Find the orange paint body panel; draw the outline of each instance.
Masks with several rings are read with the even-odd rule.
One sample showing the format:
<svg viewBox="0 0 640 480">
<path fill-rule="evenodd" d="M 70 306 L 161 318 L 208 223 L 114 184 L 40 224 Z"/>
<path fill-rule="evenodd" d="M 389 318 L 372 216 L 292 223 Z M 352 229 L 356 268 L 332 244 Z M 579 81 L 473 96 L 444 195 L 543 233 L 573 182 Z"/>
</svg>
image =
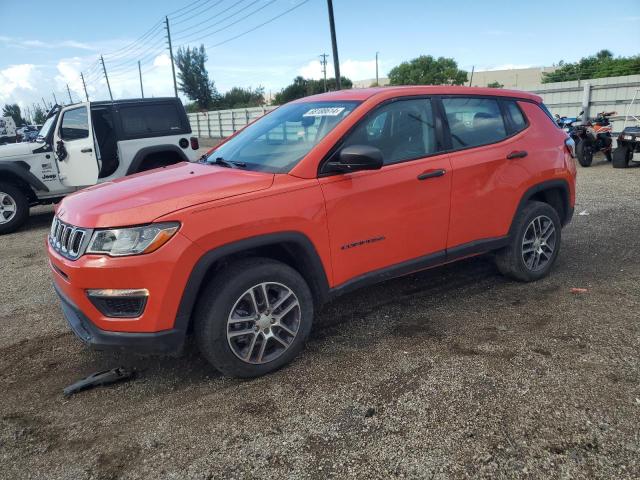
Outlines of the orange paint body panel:
<svg viewBox="0 0 640 480">
<path fill-rule="evenodd" d="M 556 127 L 539 105 L 539 96 L 499 89 L 452 87 L 395 87 L 380 89 L 347 90 L 305 98 L 295 103 L 353 101 L 361 103 L 310 149 L 287 173 L 273 173 L 205 164 L 181 164 L 136 175 L 85 189 L 64 199 L 56 212 L 61 222 L 93 231 L 101 229 L 173 222 L 181 224 L 176 235 L 153 253 L 120 257 L 85 253 L 72 260 L 46 242 L 55 284 L 62 298 L 97 328 L 105 332 L 152 333 L 174 330 L 193 278 L 207 278 L 198 271 L 205 257 L 239 242 L 292 232 L 306 239 L 321 268 L 326 290 L 331 291 L 367 275 L 422 258 L 449 260 L 447 251 L 480 241 L 506 238 L 523 196 L 537 185 L 559 182 L 567 187 L 566 214 L 572 212 L 575 201 L 575 163 L 565 146 L 566 134 Z M 458 150 L 444 146 L 434 154 L 385 165 L 381 169 L 324 175 L 320 168 L 349 132 L 380 105 L 403 98 L 451 96 L 451 94 L 515 100 L 528 123 L 524 129 L 496 143 Z M 144 312 L 136 318 L 107 318 L 87 296 L 87 289 L 147 289 L 149 294 Z M 527 151 L 523 158 L 507 158 L 512 152 Z M 443 125 L 438 131 L 444 136 L 448 131 Z M 442 174 L 423 177 L 436 170 Z"/>
</svg>

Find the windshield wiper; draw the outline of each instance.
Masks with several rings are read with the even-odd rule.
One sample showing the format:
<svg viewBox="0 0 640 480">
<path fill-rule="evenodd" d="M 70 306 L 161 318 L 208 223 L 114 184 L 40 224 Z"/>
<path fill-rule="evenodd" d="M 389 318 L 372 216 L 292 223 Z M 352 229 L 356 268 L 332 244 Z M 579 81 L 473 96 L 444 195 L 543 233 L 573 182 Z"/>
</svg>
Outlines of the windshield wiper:
<svg viewBox="0 0 640 480">
<path fill-rule="evenodd" d="M 208 163 L 213 163 L 217 165 L 223 166 L 229 168 L 245 168 L 247 163 L 235 161 L 228 161 L 221 157 L 216 157 L 214 161 L 215 162 L 210 162 Z"/>
</svg>

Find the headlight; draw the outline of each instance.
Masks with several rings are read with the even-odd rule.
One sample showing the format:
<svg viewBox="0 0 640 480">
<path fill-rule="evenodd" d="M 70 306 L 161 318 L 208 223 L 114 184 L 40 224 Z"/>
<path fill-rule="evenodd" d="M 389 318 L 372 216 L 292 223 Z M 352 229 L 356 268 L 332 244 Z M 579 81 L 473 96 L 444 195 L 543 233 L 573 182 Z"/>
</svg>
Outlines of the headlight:
<svg viewBox="0 0 640 480">
<path fill-rule="evenodd" d="M 149 253 L 155 251 L 167 242 L 177 231 L 179 227 L 179 223 L 161 223 L 144 226 L 114 229 L 95 230 L 85 253 L 102 254 L 106 254 L 112 256 L 125 256 Z"/>
</svg>

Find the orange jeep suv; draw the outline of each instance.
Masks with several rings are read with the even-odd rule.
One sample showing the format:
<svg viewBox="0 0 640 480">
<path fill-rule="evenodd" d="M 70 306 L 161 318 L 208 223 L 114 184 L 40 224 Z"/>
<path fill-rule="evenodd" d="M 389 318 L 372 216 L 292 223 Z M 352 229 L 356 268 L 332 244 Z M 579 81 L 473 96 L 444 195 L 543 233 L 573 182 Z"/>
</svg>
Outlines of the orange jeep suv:
<svg viewBox="0 0 640 480">
<path fill-rule="evenodd" d="M 93 347 L 172 353 L 180 350 L 188 332 L 193 332 L 203 355 L 224 374 L 245 377 L 263 375 L 288 363 L 301 351 L 311 330 L 314 314 L 324 302 L 353 289 L 466 257 L 493 251 L 500 272 L 519 281 L 536 281 L 549 273 L 560 249 L 562 227 L 570 221 L 574 209 L 576 173 L 573 142 L 556 124 L 538 96 L 518 91 L 442 86 L 345 90 L 304 98 L 279 107 L 226 140 L 195 163 L 178 164 L 87 188 L 62 200 L 54 218 L 47 244 L 55 285 L 68 323 L 78 337 Z"/>
</svg>

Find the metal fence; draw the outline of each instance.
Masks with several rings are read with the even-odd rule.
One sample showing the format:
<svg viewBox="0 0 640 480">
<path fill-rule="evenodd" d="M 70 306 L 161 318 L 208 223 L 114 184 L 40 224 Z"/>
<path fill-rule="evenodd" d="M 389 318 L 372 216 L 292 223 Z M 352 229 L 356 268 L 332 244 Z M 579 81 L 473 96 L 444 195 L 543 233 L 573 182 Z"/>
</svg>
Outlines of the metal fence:
<svg viewBox="0 0 640 480">
<path fill-rule="evenodd" d="M 236 109 L 220 110 L 188 114 L 190 123 L 193 133 L 199 137 L 220 138 L 226 138 L 252 121 L 277 107 L 273 106 L 259 107 Z"/>
<path fill-rule="evenodd" d="M 616 111 L 617 115 L 612 117 L 613 131 L 617 132 L 621 131 L 625 118 L 640 117 L 640 75 L 625 76 L 531 85 L 521 89 L 540 95 L 552 113 L 570 117 L 576 116 L 582 108 L 583 102 L 587 102 L 591 116 L 603 111 Z M 260 107 L 192 113 L 188 115 L 193 132 L 199 137 L 220 138 L 225 138 L 246 125 L 255 119 L 276 108 L 275 106 Z M 636 101 L 631 104 L 635 95 Z"/>
</svg>

